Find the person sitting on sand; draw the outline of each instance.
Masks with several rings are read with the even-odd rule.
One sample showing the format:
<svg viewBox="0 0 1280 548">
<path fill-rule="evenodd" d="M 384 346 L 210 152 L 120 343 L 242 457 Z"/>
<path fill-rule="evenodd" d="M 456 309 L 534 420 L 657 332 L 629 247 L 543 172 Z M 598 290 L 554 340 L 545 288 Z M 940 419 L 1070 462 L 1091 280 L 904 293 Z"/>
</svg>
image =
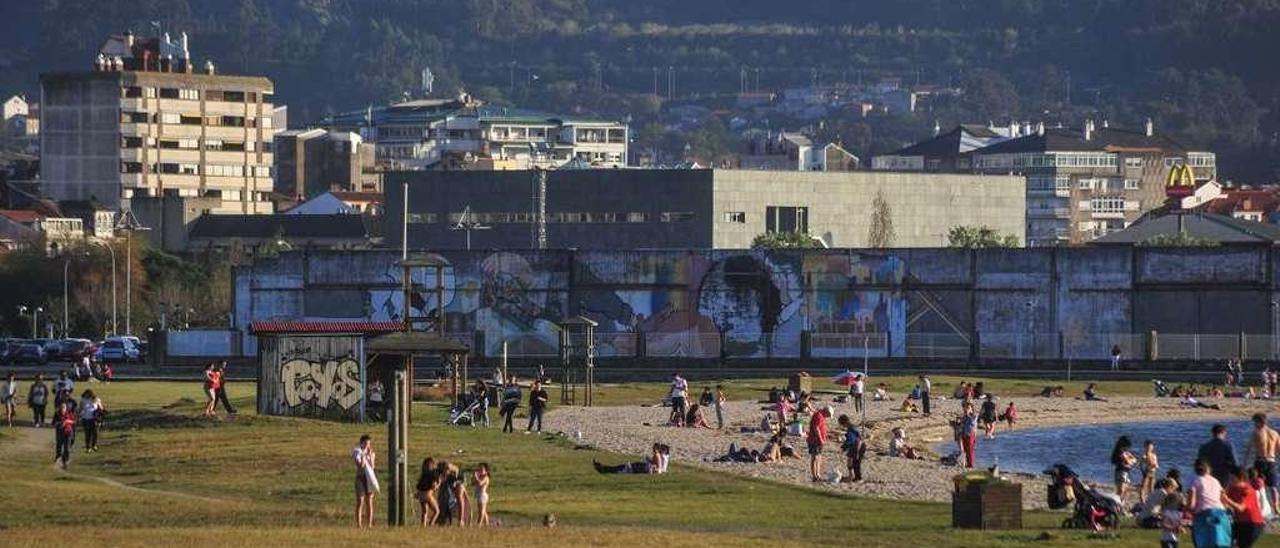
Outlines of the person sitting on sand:
<svg viewBox="0 0 1280 548">
<path fill-rule="evenodd" d="M 1107 400 L 1099 396 L 1096 387 L 1096 383 L 1089 383 L 1083 393 L 1083 399 L 1087 401 L 1095 401 L 1106 402 Z"/>
<path fill-rule="evenodd" d="M 670 450 L 669 446 L 655 442 L 652 446 L 650 455 L 644 460 L 611 466 L 605 465 L 593 460 L 593 465 L 597 472 L 603 474 L 662 474 L 666 472 L 670 457 Z"/>
<path fill-rule="evenodd" d="M 918 407 L 909 399 L 904 398 L 901 405 L 899 409 L 900 412 L 918 413 L 919 411 Z"/>
<path fill-rule="evenodd" d="M 912 400 L 921 400 L 921 388 L 919 384 L 916 384 L 910 393 L 907 397 L 907 399 Z"/>
<path fill-rule="evenodd" d="M 892 401 L 892 398 L 889 396 L 887 384 L 882 382 L 878 384 L 873 395 L 873 401 Z"/>
<path fill-rule="evenodd" d="M 901 458 L 916 460 L 923 460 L 923 455 L 916 449 L 907 444 L 905 432 L 901 427 L 895 427 L 892 431 L 892 437 L 889 444 L 889 451 L 890 457 Z"/>
<path fill-rule="evenodd" d="M 986 394 L 984 383 L 980 381 L 971 386 L 972 392 L 972 398 L 976 400 L 980 400 L 984 398 Z"/>
<path fill-rule="evenodd" d="M 1182 400 L 1180 401 L 1180 405 L 1184 407 L 1219 410 L 1222 408 L 1217 404 L 1206 404 L 1195 399 L 1190 395 L 1188 394 L 1183 396 Z"/>
<path fill-rule="evenodd" d="M 1220 399 L 1224 397 L 1224 393 L 1221 387 L 1215 385 L 1210 389 L 1208 393 L 1208 397 L 1216 399 Z"/>
<path fill-rule="evenodd" d="M 785 397 L 778 400 L 774 407 L 776 412 L 779 425 L 781 428 L 789 422 L 789 418 L 788 415 L 794 411 L 793 405 Z"/>
<path fill-rule="evenodd" d="M 1013 430 L 1018 417 L 1018 411 L 1013 401 L 1010 401 L 1005 410 L 998 418 L 1001 420 L 1006 422 L 1009 430 Z"/>
<path fill-rule="evenodd" d="M 958 384 L 953 392 L 953 398 L 957 400 L 964 400 L 970 392 L 969 386 L 967 382 L 962 382 Z"/>
<path fill-rule="evenodd" d="M 690 405 L 685 418 L 685 426 L 691 428 L 711 428 L 706 419 L 703 411 L 703 407 L 699 404 L 695 403 Z"/>
</svg>

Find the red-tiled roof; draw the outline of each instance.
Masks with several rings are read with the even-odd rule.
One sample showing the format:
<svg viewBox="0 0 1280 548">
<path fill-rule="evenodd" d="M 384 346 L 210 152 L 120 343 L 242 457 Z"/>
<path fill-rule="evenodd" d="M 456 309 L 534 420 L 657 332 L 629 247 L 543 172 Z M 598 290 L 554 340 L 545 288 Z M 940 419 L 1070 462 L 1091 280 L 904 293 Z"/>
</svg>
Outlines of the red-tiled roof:
<svg viewBox="0 0 1280 548">
<path fill-rule="evenodd" d="M 256 335 L 273 334 L 339 334 L 348 333 L 381 334 L 402 331 L 404 324 L 398 321 L 307 321 L 285 320 L 260 320 L 251 322 L 251 332 Z"/>
<path fill-rule="evenodd" d="M 26 210 L 14 210 L 4 209 L 0 211 L 0 215 L 20 224 L 29 224 L 38 221 L 44 217 L 44 216 L 34 211 Z"/>
</svg>

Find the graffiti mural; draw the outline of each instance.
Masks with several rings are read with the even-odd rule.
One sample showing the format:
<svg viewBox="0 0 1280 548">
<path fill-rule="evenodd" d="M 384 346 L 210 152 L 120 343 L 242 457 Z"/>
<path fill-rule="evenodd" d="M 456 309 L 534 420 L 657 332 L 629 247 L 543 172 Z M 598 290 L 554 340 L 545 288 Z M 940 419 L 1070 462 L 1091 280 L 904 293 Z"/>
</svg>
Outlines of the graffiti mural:
<svg viewBox="0 0 1280 548">
<path fill-rule="evenodd" d="M 360 366 L 354 357 L 347 357 L 319 362 L 301 358 L 290 359 L 282 364 L 280 374 L 284 404 L 292 408 L 308 405 L 323 409 L 334 407 L 349 411 L 358 404 L 363 396 L 360 375 Z"/>
</svg>

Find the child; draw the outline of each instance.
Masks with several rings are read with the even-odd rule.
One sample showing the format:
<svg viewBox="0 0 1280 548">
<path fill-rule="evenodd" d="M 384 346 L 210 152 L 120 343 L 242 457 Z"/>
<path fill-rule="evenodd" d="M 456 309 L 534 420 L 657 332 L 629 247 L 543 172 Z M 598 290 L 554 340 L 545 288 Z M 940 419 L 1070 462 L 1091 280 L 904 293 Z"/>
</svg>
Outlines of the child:
<svg viewBox="0 0 1280 548">
<path fill-rule="evenodd" d="M 481 526 L 489 526 L 489 515 L 488 510 L 490 477 L 489 466 L 487 463 L 480 463 L 473 473 L 475 484 L 477 514 L 475 524 Z"/>
<path fill-rule="evenodd" d="M 1010 401 L 1004 413 L 999 418 L 1006 422 L 1009 430 L 1013 430 L 1018 416 L 1018 412 L 1013 401 Z"/>
<path fill-rule="evenodd" d="M 1180 493 L 1174 492 L 1165 495 L 1161 505 L 1161 519 L 1160 523 L 1161 535 L 1161 548 L 1178 548 L 1178 534 L 1182 528 L 1183 523 L 1182 499 Z"/>
<path fill-rule="evenodd" d="M 837 422 L 846 429 L 844 439 L 841 447 L 847 458 L 847 465 L 849 476 L 841 480 L 848 482 L 862 481 L 862 462 L 866 446 L 861 434 L 847 415 L 841 415 Z"/>
</svg>

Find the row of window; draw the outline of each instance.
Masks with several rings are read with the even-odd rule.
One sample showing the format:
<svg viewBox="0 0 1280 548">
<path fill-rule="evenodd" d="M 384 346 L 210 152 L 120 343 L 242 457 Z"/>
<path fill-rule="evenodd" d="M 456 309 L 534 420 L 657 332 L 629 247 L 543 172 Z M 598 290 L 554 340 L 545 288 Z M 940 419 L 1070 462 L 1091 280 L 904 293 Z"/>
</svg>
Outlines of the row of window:
<svg viewBox="0 0 1280 548">
<path fill-rule="evenodd" d="M 188 138 L 158 139 L 151 136 L 145 137 L 122 137 L 122 148 L 129 149 L 157 147 L 163 149 L 192 150 L 201 150 L 200 140 L 195 138 Z M 254 152 L 259 145 L 254 141 L 230 141 L 219 139 L 204 139 L 204 151 Z M 262 142 L 261 147 L 264 152 L 272 152 L 272 142 Z"/>
<path fill-rule="evenodd" d="M 645 212 L 547 212 L 547 223 L 571 224 L 588 223 L 647 223 L 655 221 L 655 215 Z M 535 222 L 535 214 L 531 212 L 469 212 L 468 222 L 483 224 L 526 224 Z M 656 218 L 659 222 L 666 223 L 690 222 L 696 217 L 693 212 L 678 212 L 661 212 Z M 411 224 L 432 224 L 438 222 L 438 215 L 434 213 L 410 213 L 406 221 Z M 447 222 L 452 225 L 462 222 L 464 213 L 460 212 L 448 213 Z"/>
<path fill-rule="evenodd" d="M 1135 178 L 1103 177 L 1079 177 L 1077 181 L 1077 187 L 1081 190 L 1113 191 L 1126 190 L 1138 190 L 1140 186 L 1139 180 Z M 1032 190 L 1069 190 L 1071 186 L 1071 177 L 1067 175 L 1032 175 L 1027 177 L 1027 189 Z"/>
<path fill-rule="evenodd" d="M 250 176 L 264 178 L 271 176 L 271 166 L 263 166 L 229 165 L 221 164 L 205 164 L 204 169 L 204 175 L 209 176 L 234 177 L 241 177 Z M 162 162 L 157 164 L 151 164 L 149 171 L 153 173 L 191 175 L 200 175 L 200 165 L 192 163 L 174 163 Z M 121 162 L 121 173 L 136 174 L 143 172 L 143 164 L 139 162 Z"/>
<path fill-rule="evenodd" d="M 191 100 L 201 100 L 201 91 L 196 89 L 180 88 L 165 88 L 130 86 L 122 89 L 122 98 L 157 98 Z M 203 96 L 206 101 L 242 102 L 257 103 L 259 96 L 258 92 L 229 91 L 217 90 L 205 90 Z M 271 95 L 267 93 L 261 93 L 262 102 L 271 102 Z"/>
<path fill-rule="evenodd" d="M 121 122 L 140 124 L 155 123 L 175 125 L 186 125 L 218 127 L 237 127 L 254 128 L 260 125 L 264 128 L 271 128 L 271 118 L 265 116 L 260 118 L 252 117 L 217 115 L 202 116 L 197 114 L 172 113 L 168 112 L 155 114 L 143 112 L 132 112 L 126 111 L 121 113 Z"/>
<path fill-rule="evenodd" d="M 979 169 L 1007 169 L 1030 168 L 1069 167 L 1117 167 L 1119 162 L 1119 156 L 1112 153 L 1073 153 L 1052 152 L 1046 153 L 986 154 L 978 154 L 975 159 L 975 167 Z"/>
</svg>

